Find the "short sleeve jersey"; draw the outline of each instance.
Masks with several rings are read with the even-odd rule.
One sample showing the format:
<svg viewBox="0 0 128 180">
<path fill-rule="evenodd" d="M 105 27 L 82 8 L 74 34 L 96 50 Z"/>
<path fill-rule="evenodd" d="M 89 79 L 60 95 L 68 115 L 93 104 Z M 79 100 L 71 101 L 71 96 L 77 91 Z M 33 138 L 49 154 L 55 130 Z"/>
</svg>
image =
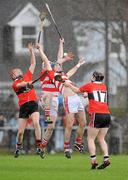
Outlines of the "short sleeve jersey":
<svg viewBox="0 0 128 180">
<path fill-rule="evenodd" d="M 56 88 L 54 84 L 50 78 L 49 77 L 47 73 L 46 75 L 41 78 L 40 78 L 42 89 L 42 93 L 44 91 L 53 92 L 57 92 L 58 94 L 58 88 Z M 40 74 L 41 76 L 46 70 L 45 69 L 41 71 Z"/>
<path fill-rule="evenodd" d="M 48 75 L 49 77 L 55 85 L 55 86 L 62 95 L 63 95 L 64 87 L 63 83 L 62 83 L 58 81 L 57 81 L 54 79 L 55 73 L 52 69 L 51 71 L 48 71 Z M 65 74 L 65 76 L 66 76 L 66 75 Z"/>
<path fill-rule="evenodd" d="M 109 108 L 107 102 L 107 90 L 106 85 L 100 82 L 94 81 L 96 82 L 91 82 L 84 85 L 79 88 L 80 92 L 86 92 L 88 93 L 89 105 L 89 113 L 104 113 L 108 114 L 110 113 Z"/>
<path fill-rule="evenodd" d="M 25 89 L 25 87 L 23 88 L 19 87 L 21 88 L 16 87 L 18 86 L 16 85 L 24 81 L 27 82 L 32 81 L 33 75 L 29 70 L 24 74 L 24 75 L 22 79 L 17 79 L 13 82 L 12 87 L 15 92 L 16 93 L 18 97 L 18 101 L 19 105 L 20 106 L 26 103 L 26 102 L 33 101 L 37 101 L 37 96 L 34 88 L 30 89 Z"/>
</svg>

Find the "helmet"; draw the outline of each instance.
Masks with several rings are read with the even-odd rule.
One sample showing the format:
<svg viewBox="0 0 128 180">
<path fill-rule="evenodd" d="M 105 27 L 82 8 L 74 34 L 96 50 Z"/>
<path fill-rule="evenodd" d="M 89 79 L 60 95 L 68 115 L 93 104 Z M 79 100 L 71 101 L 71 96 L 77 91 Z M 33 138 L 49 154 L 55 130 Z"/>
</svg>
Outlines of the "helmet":
<svg viewBox="0 0 128 180">
<path fill-rule="evenodd" d="M 53 69 L 56 64 L 56 62 L 50 62 L 52 69 Z"/>
<path fill-rule="evenodd" d="M 104 78 L 104 75 L 100 72 L 97 71 L 93 72 L 93 77 L 95 77 L 95 81 L 97 81 L 102 82 Z"/>
<path fill-rule="evenodd" d="M 18 68 L 15 68 L 11 70 L 10 75 L 12 79 L 12 80 L 19 79 L 23 77 L 23 75 L 22 71 Z"/>
<path fill-rule="evenodd" d="M 62 65 L 56 61 L 57 62 L 52 62 L 50 63 L 53 70 L 54 69 L 56 71 L 60 71 L 58 72 L 62 71 Z"/>
</svg>

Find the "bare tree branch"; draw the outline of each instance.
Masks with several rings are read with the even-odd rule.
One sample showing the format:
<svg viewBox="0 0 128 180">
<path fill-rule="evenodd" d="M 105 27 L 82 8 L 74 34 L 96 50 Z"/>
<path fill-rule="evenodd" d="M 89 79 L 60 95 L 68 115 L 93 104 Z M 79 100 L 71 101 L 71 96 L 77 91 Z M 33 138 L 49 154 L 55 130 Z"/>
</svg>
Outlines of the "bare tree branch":
<svg viewBox="0 0 128 180">
<path fill-rule="evenodd" d="M 119 62 L 127 71 L 127 67 L 126 64 L 125 64 L 120 56 L 120 53 L 118 53 L 117 56 Z"/>
</svg>

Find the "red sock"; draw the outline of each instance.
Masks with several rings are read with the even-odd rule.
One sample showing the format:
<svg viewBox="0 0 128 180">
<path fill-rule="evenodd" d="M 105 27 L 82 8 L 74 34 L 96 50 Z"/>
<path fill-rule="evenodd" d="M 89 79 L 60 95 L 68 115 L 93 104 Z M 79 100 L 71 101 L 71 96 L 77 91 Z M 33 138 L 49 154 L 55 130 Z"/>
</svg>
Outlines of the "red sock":
<svg viewBox="0 0 128 180">
<path fill-rule="evenodd" d="M 47 146 L 48 142 L 49 141 L 43 138 L 42 142 L 41 147 L 44 148 Z"/>
<path fill-rule="evenodd" d="M 64 150 L 71 148 L 70 147 L 70 143 L 68 142 L 64 142 Z"/>
<path fill-rule="evenodd" d="M 39 147 L 40 147 L 40 146 L 42 142 L 41 140 L 36 140 L 36 146 Z"/>
<path fill-rule="evenodd" d="M 77 144 L 82 144 L 82 138 L 77 137 L 75 141 Z"/>
</svg>

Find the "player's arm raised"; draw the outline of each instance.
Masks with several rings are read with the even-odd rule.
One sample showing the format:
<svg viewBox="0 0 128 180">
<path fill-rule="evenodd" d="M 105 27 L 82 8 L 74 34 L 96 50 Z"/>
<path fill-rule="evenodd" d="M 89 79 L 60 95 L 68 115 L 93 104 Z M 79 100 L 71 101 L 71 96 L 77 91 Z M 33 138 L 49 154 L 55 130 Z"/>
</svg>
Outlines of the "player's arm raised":
<svg viewBox="0 0 128 180">
<path fill-rule="evenodd" d="M 67 74 L 68 78 L 69 78 L 75 74 L 79 67 L 83 65 L 85 62 L 84 60 L 79 60 L 77 65 L 75 66 L 67 72 Z"/>
<path fill-rule="evenodd" d="M 63 59 L 64 51 L 63 52 L 64 46 L 64 38 L 63 38 L 61 39 L 60 39 L 58 52 L 57 57 L 57 61 L 60 65 L 61 64 L 63 63 Z"/>
<path fill-rule="evenodd" d="M 72 53 L 64 53 L 64 42 L 65 44 L 64 39 L 63 37 L 61 40 L 60 38 L 59 48 L 57 57 L 57 61 L 59 64 L 63 64 L 64 62 L 73 60 L 74 56 Z"/>
<path fill-rule="evenodd" d="M 52 70 L 50 62 L 43 50 L 43 48 L 41 44 L 37 43 L 36 46 L 40 53 L 41 58 L 44 63 L 45 67 L 45 69 L 49 71 Z"/>
<path fill-rule="evenodd" d="M 33 45 L 32 43 L 28 43 L 28 48 L 30 56 L 30 65 L 29 70 L 33 75 L 36 65 L 36 61 L 34 52 Z"/>
</svg>

